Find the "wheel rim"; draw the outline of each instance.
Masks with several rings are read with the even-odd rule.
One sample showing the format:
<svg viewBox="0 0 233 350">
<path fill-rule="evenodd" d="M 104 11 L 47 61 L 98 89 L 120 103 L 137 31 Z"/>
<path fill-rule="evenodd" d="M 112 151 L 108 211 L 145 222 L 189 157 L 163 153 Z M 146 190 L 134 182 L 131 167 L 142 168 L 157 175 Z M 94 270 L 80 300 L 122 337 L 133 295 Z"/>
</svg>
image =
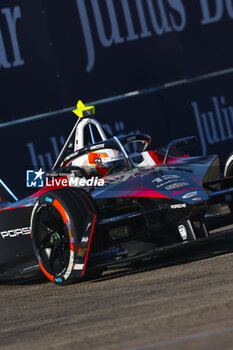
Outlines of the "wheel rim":
<svg viewBox="0 0 233 350">
<path fill-rule="evenodd" d="M 36 219 L 33 232 L 35 248 L 39 259 L 45 268 L 54 275 L 58 275 L 65 271 L 69 263 L 70 253 L 70 242 L 69 233 L 67 227 L 64 222 L 59 212 L 51 205 L 47 205 L 39 209 L 37 213 Z"/>
</svg>

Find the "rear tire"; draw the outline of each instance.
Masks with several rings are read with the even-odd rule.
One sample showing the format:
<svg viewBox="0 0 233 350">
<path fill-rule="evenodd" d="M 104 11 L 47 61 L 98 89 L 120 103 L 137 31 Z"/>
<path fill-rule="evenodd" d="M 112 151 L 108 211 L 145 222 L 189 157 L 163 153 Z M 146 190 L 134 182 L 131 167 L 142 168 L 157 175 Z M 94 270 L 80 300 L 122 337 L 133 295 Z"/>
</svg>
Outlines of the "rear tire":
<svg viewBox="0 0 233 350">
<path fill-rule="evenodd" d="M 227 158 L 224 169 L 224 177 L 233 176 L 233 151 Z"/>
<path fill-rule="evenodd" d="M 233 151 L 227 158 L 224 169 L 224 177 L 233 177 Z M 229 188 L 233 187 L 233 178 L 230 178 L 226 180 L 224 184 L 224 188 L 228 189 Z M 227 203 L 232 214 L 233 214 L 233 201 L 231 200 Z"/>
</svg>

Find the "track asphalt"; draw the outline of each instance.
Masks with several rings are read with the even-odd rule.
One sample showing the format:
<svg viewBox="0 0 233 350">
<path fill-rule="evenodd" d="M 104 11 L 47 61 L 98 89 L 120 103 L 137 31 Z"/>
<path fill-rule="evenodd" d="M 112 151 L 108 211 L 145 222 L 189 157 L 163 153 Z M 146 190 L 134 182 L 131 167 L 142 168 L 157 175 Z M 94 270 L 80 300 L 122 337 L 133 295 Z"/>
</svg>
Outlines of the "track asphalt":
<svg viewBox="0 0 233 350">
<path fill-rule="evenodd" d="M 229 238 L 223 241 L 219 241 L 205 247 L 191 249 L 141 264 L 136 267 L 105 272 L 101 279 L 79 283 L 65 287 L 59 287 L 43 279 L 0 284 L 0 349 L 34 350 L 45 349 L 97 349 L 113 350 L 180 349 L 233 349 L 233 238 Z"/>
</svg>

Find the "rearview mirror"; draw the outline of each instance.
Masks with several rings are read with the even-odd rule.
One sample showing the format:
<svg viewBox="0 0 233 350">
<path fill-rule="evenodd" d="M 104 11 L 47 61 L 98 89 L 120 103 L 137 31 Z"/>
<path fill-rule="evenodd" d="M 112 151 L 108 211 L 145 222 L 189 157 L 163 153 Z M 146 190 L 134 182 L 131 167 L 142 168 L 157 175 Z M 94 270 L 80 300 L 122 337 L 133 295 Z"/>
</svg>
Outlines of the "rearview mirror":
<svg viewBox="0 0 233 350">
<path fill-rule="evenodd" d="M 172 150 L 177 149 L 183 148 L 195 145 L 199 142 L 197 142 L 197 137 L 195 136 L 191 136 L 189 137 L 184 138 L 180 139 L 177 139 L 172 141 L 168 144 L 164 160 L 164 164 L 167 164 L 167 161 L 170 154 Z"/>
</svg>

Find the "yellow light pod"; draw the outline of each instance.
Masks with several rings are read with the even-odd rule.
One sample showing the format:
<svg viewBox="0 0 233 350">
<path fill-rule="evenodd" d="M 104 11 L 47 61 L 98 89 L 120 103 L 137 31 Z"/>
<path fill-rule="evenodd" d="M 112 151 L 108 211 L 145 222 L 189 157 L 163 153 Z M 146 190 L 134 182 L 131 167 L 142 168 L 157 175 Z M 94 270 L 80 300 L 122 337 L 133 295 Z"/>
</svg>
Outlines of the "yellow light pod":
<svg viewBox="0 0 233 350">
<path fill-rule="evenodd" d="M 77 109 L 73 110 L 73 114 L 74 113 L 80 118 L 86 117 L 90 116 L 89 117 L 95 114 L 95 106 L 85 106 L 81 100 L 79 100 L 77 104 Z"/>
</svg>

